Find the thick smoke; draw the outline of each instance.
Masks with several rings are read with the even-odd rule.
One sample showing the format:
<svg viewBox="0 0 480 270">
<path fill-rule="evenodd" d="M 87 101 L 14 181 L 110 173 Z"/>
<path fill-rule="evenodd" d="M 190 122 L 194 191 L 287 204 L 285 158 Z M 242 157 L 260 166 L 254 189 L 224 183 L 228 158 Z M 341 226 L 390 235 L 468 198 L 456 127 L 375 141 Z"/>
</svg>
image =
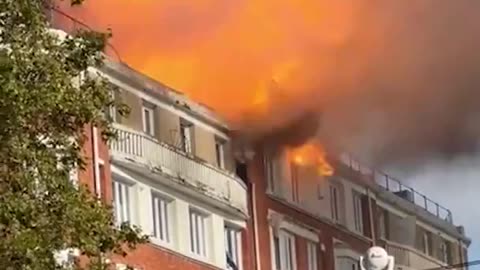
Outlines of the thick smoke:
<svg viewBox="0 0 480 270">
<path fill-rule="evenodd" d="M 260 142 L 274 137 L 277 143 L 297 143 L 315 132 L 324 143 L 358 153 L 381 165 L 435 157 L 450 158 L 460 154 L 467 154 L 476 148 L 480 132 L 480 125 L 474 122 L 480 112 L 480 54 L 480 25 L 477 14 L 480 9 L 480 0 L 433 0 L 411 1 L 385 0 L 348 0 L 337 2 L 318 0 L 289 2 L 245 0 L 232 1 L 198 0 L 182 3 L 160 0 L 131 1 L 127 0 L 90 0 L 84 9 L 67 11 L 98 29 L 111 28 L 114 36 L 112 41 L 122 59 L 134 67 L 214 108 L 231 121 L 233 127 L 239 130 L 249 139 Z"/>
<path fill-rule="evenodd" d="M 451 158 L 461 154 L 475 153 L 480 136 L 480 125 L 477 120 L 480 115 L 480 57 L 478 50 L 480 43 L 480 24 L 478 23 L 476 10 L 480 7 L 480 2 L 464 0 L 458 1 L 437 0 L 433 1 L 370 1 L 368 10 L 363 14 L 361 26 L 367 33 L 358 32 L 344 49 L 347 56 L 339 61 L 348 66 L 347 62 L 360 63 L 361 70 L 357 70 L 352 80 L 345 80 L 346 85 L 340 85 L 341 95 L 332 97 L 332 101 L 323 108 L 322 135 L 337 144 L 368 156 L 374 163 L 386 163 L 437 158 Z M 364 44 L 365 36 L 369 36 L 368 54 L 363 54 L 365 48 L 357 48 L 356 44 Z M 376 29 L 373 33 L 367 29 Z"/>
</svg>

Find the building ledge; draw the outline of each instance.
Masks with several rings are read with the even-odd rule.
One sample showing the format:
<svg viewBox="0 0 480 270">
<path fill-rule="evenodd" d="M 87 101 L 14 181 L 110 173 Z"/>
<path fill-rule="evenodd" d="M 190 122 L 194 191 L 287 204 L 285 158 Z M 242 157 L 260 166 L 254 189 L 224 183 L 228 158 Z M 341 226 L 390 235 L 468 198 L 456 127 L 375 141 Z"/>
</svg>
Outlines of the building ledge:
<svg viewBox="0 0 480 270">
<path fill-rule="evenodd" d="M 271 199 L 288 207 L 294 210 L 310 217 L 318 221 L 334 228 L 335 229 L 367 243 L 372 243 L 373 240 L 368 237 L 354 232 L 348 229 L 344 226 L 340 224 L 334 222 L 322 216 L 317 215 L 310 212 L 304 209 L 299 206 L 292 203 L 270 192 L 266 192 L 267 196 Z"/>
</svg>

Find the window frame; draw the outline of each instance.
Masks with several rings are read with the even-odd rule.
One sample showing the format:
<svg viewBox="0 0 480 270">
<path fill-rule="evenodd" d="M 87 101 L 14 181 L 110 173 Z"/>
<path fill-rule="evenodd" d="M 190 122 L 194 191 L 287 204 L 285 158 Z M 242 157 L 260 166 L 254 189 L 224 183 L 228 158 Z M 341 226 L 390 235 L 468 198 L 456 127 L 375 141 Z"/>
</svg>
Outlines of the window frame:
<svg viewBox="0 0 480 270">
<path fill-rule="evenodd" d="M 228 253 L 231 255 L 232 261 L 235 265 L 237 270 L 242 270 L 242 255 L 241 234 L 241 230 L 227 223 L 226 223 L 224 227 L 225 243 L 225 247 L 226 257 Z M 227 257 L 227 269 L 234 269 L 229 266 L 228 261 Z"/>
<path fill-rule="evenodd" d="M 286 245 L 284 248 L 284 256 L 280 256 L 286 260 L 284 264 L 285 264 L 285 267 L 282 267 L 282 269 L 287 270 L 297 270 L 296 259 L 296 258 L 295 235 L 285 232 L 282 231 L 281 235 L 283 235 Z M 280 245 L 281 243 L 281 239 L 283 238 L 280 238 Z"/>
<path fill-rule="evenodd" d="M 329 190 L 330 192 L 330 205 L 331 219 L 335 222 L 340 222 L 339 207 L 339 187 L 336 185 L 330 184 Z"/>
<path fill-rule="evenodd" d="M 270 235 L 270 240 L 271 262 L 273 270 L 297 270 L 297 259 L 295 235 L 291 233 L 284 230 L 280 230 L 276 233 L 272 227 L 270 227 L 271 234 Z"/>
<path fill-rule="evenodd" d="M 317 243 L 311 241 L 307 241 L 307 270 L 318 270 L 318 247 Z"/>
<path fill-rule="evenodd" d="M 430 232 L 426 231 L 424 231 L 422 237 L 422 250 L 427 256 L 431 256 L 431 238 L 432 236 Z"/>
<path fill-rule="evenodd" d="M 134 211 L 133 207 L 134 193 L 134 184 L 129 182 L 116 179 L 112 177 L 112 198 L 114 210 L 114 214 L 115 224 L 118 226 L 127 221 L 130 224 L 134 224 Z M 126 207 L 124 206 L 125 204 L 121 202 L 123 195 L 127 195 L 126 198 Z M 120 194 L 122 194 L 121 198 L 115 195 L 120 188 Z M 122 206 L 122 209 L 117 208 L 120 202 Z M 119 211 L 121 215 L 121 221 L 119 218 Z M 124 221 L 124 215 L 128 216 Z"/>
<path fill-rule="evenodd" d="M 362 194 L 356 190 L 352 189 L 352 199 L 353 203 L 354 219 L 354 228 L 356 232 L 364 234 L 362 233 L 364 232 L 363 215 L 362 198 Z"/>
<path fill-rule="evenodd" d="M 189 208 L 189 227 L 190 245 L 190 249 L 189 247 L 190 252 L 193 256 L 205 259 L 210 255 L 208 248 L 209 243 L 208 234 L 209 233 L 208 228 L 208 224 L 209 214 L 195 208 Z M 200 227 L 197 225 L 200 224 Z M 192 221 L 196 221 L 193 223 Z M 201 221 L 201 223 L 197 222 Z"/>
<path fill-rule="evenodd" d="M 154 190 L 151 190 L 152 220 L 152 239 L 164 245 L 172 245 L 174 240 L 173 237 L 173 221 L 174 217 L 172 211 L 173 213 L 173 202 L 174 200 Z"/>
<path fill-rule="evenodd" d="M 379 207 L 377 208 L 378 216 L 378 237 L 383 240 L 388 240 L 388 235 L 387 214 L 388 214 L 386 209 Z"/>
<path fill-rule="evenodd" d="M 180 119 L 180 144 L 182 151 L 186 153 L 187 154 L 194 154 L 194 143 L 193 145 L 194 138 L 193 127 L 194 129 L 194 124 L 184 119 Z M 189 132 L 184 132 L 187 131 Z"/>
<path fill-rule="evenodd" d="M 142 114 L 143 132 L 146 134 L 151 136 L 155 136 L 155 109 L 144 105 L 143 107 L 142 105 Z M 147 129 L 147 121 L 150 128 L 150 133 Z M 149 117 L 149 119 L 147 119 L 147 116 L 146 111 L 148 111 Z"/>
<path fill-rule="evenodd" d="M 225 169 L 225 149 L 226 141 L 219 138 L 216 138 L 215 141 L 215 146 L 216 162 L 218 167 L 222 169 Z"/>
<path fill-rule="evenodd" d="M 449 264 L 450 262 L 450 252 L 449 243 L 447 240 L 443 239 L 442 240 L 440 244 L 441 257 L 440 260 L 445 263 Z"/>
</svg>

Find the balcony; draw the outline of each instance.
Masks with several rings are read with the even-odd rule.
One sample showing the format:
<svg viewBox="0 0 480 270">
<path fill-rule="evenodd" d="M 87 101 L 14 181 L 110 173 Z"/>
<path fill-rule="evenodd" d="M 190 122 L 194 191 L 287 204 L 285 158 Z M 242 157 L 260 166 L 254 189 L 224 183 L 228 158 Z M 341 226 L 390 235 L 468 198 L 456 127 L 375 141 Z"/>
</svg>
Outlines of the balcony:
<svg viewBox="0 0 480 270">
<path fill-rule="evenodd" d="M 395 257 L 395 265 L 400 266 L 404 269 L 428 269 L 440 267 L 446 265 L 446 264 L 419 251 L 413 248 L 390 242 L 385 243 L 385 248 L 389 254 Z"/>
<path fill-rule="evenodd" d="M 110 148 L 111 156 L 113 161 L 123 161 L 140 165 L 144 168 L 149 168 L 164 174 L 174 181 L 190 188 L 199 193 L 203 194 L 220 202 L 236 209 L 245 214 L 247 213 L 247 190 L 245 184 L 237 177 L 232 173 L 220 169 L 186 154 L 173 146 L 163 143 L 141 132 L 136 131 L 120 125 L 114 125 L 118 138 L 110 143 Z"/>
</svg>

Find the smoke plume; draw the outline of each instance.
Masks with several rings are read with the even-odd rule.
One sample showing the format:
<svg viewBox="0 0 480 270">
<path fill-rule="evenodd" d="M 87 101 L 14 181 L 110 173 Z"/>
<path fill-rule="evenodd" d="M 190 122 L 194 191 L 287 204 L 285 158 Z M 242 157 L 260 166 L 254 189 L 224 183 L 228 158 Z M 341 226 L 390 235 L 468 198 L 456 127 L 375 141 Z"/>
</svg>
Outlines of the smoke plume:
<svg viewBox="0 0 480 270">
<path fill-rule="evenodd" d="M 346 0 L 342 1 L 314 0 L 299 1 L 255 0 L 222 1 L 216 0 L 168 1 L 164 0 L 91 0 L 82 9 L 63 8 L 76 17 L 99 29 L 112 28 L 114 45 L 124 62 L 216 109 L 247 137 L 256 140 L 275 138 L 280 144 L 282 138 L 295 144 L 315 133 L 326 144 L 367 155 L 372 162 L 383 165 L 415 159 L 448 158 L 475 150 L 480 133 L 480 125 L 475 123 L 480 111 L 480 52 L 480 25 L 477 18 L 480 0 L 434 0 L 412 1 L 384 0 Z"/>
</svg>

